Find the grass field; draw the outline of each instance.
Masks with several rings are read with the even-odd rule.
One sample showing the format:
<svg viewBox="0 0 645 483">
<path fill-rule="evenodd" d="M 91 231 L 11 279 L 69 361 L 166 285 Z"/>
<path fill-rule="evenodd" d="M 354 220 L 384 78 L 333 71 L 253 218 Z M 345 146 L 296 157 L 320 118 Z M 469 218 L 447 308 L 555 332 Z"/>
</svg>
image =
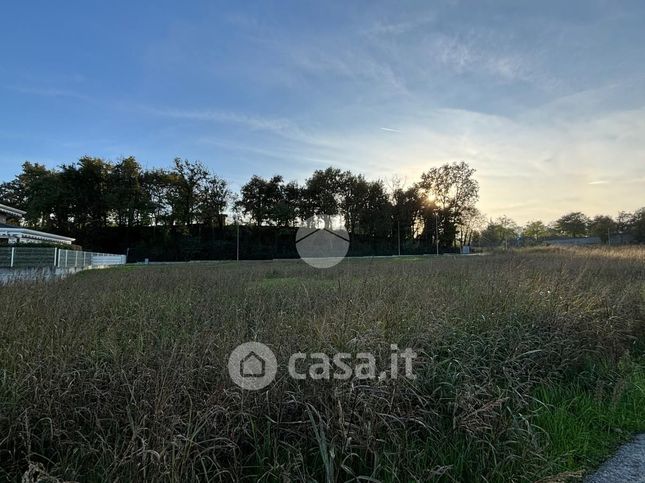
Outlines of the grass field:
<svg viewBox="0 0 645 483">
<path fill-rule="evenodd" d="M 30 467 L 32 480 L 39 471 L 67 481 L 232 481 L 345 481 L 359 479 L 363 481 L 531 481 L 578 475 L 599 463 L 619 443 L 645 427 L 645 248 L 605 250 L 539 250 L 478 256 L 346 261 L 329 270 L 316 270 L 300 262 L 195 264 L 135 267 L 86 272 L 55 283 L 0 287 L 0 479 L 19 480 Z M 281 370 L 292 352 L 373 352 L 379 359 L 389 357 L 391 343 L 416 349 L 415 379 L 327 381 L 293 380 Z M 245 391 L 232 384 L 226 368 L 229 352 L 241 342 L 258 340 L 273 348 L 281 368 L 276 381 L 264 391 Z"/>
</svg>

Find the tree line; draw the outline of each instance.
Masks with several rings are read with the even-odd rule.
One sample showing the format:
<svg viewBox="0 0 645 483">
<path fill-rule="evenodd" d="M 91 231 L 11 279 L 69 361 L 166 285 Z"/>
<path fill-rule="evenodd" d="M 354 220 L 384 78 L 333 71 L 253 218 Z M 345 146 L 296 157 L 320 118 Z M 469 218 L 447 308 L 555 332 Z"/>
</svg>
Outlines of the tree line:
<svg viewBox="0 0 645 483">
<path fill-rule="evenodd" d="M 134 157 L 127 157 L 115 163 L 94 157 L 83 157 L 78 162 L 51 169 L 41 164 L 25 162 L 20 173 L 13 180 L 0 184 L 0 198 L 3 202 L 27 211 L 24 222 L 30 227 L 83 237 L 84 233 L 109 227 L 129 228 L 154 227 L 176 231 L 188 231 L 194 226 L 223 229 L 228 217 L 251 226 L 294 227 L 312 217 L 321 217 L 326 223 L 334 217 L 340 217 L 351 234 L 377 239 L 395 237 L 403 242 L 417 239 L 449 249 L 472 240 L 473 232 L 470 227 L 480 187 L 474 177 L 475 171 L 463 162 L 447 164 L 427 170 L 413 186 L 404 187 L 400 181 L 394 179 L 388 187 L 382 180 L 370 181 L 362 175 L 332 167 L 315 171 L 302 185 L 295 181 L 286 182 L 280 174 L 267 179 L 255 175 L 235 194 L 223 178 L 213 173 L 203 164 L 177 158 L 169 169 L 144 169 Z"/>
<path fill-rule="evenodd" d="M 427 252 L 439 246 L 442 251 L 453 251 L 464 245 L 494 246 L 519 240 L 538 241 L 551 237 L 597 235 L 605 242 L 610 233 L 631 233 L 636 241 L 644 241 L 643 224 L 645 209 L 620 214 L 615 220 L 607 216 L 588 218 L 582 213 L 569 213 L 549 225 L 534 220 L 522 228 L 506 216 L 490 222 L 477 208 L 479 188 L 474 169 L 464 162 L 448 163 L 425 171 L 415 183 L 405 187 L 400 180 L 368 180 L 363 175 L 331 167 L 315 171 L 302 183 L 287 181 L 280 174 L 267 178 L 254 176 L 235 193 L 227 181 L 200 162 L 176 158 L 169 168 L 146 169 L 132 156 L 113 162 L 87 155 L 76 162 L 51 168 L 38 163 L 25 162 L 20 173 L 13 180 L 0 184 L 0 201 L 27 211 L 24 223 L 31 227 L 75 237 L 88 248 L 115 251 L 134 246 L 163 255 L 170 243 L 192 246 L 204 256 L 220 256 L 231 251 L 229 246 L 213 253 L 212 244 L 230 244 L 230 226 L 238 223 L 245 227 L 249 244 L 269 243 L 267 233 L 281 234 L 315 216 L 328 223 L 334 218 L 342 219 L 349 233 L 373 254 Z"/>
<path fill-rule="evenodd" d="M 209 172 L 203 164 L 175 158 L 172 169 L 145 170 L 132 156 L 115 163 L 92 157 L 83 157 L 76 163 L 50 169 L 41 164 L 25 162 L 20 173 L 13 180 L 0 184 L 0 198 L 6 203 L 26 211 L 25 222 L 31 227 L 71 234 L 109 226 L 125 227 L 203 223 L 208 224 L 222 223 L 221 215 L 228 205 L 231 193 L 226 182 L 218 176 Z"/>
<path fill-rule="evenodd" d="M 520 226 L 505 215 L 484 225 L 479 236 L 481 246 L 495 246 L 511 244 L 530 245 L 552 239 L 567 237 L 575 238 L 591 236 L 596 237 L 603 243 L 608 243 L 612 240 L 617 240 L 621 243 L 630 242 L 645 243 L 645 207 L 632 212 L 621 211 L 616 218 L 606 215 L 597 215 L 591 218 L 581 212 L 570 212 L 550 223 L 546 224 L 540 220 L 529 221 L 525 226 Z"/>
</svg>

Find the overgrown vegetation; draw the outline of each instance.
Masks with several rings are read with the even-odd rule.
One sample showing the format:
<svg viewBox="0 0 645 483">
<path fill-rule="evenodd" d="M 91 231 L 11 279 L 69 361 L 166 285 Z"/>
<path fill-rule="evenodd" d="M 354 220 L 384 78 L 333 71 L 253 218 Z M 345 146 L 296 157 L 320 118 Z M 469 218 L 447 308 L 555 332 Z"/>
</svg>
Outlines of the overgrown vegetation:
<svg viewBox="0 0 645 483">
<path fill-rule="evenodd" d="M 0 478 L 17 479 L 26 471 L 44 471 L 56 478 L 85 481 L 232 481 L 346 481 L 355 478 L 389 481 L 516 481 L 546 478 L 566 472 L 573 475 L 598 463 L 619 442 L 645 427 L 645 403 L 642 350 L 645 333 L 645 249 L 634 248 L 606 250 L 537 250 L 484 256 L 348 261 L 322 272 L 297 262 L 250 262 L 138 267 L 86 272 L 53 284 L 2 287 L 0 294 L 3 316 L 0 322 Z M 370 352 L 386 358 L 393 343 L 418 351 L 415 369 L 418 378 L 380 381 L 297 381 L 286 376 L 285 364 L 291 352 Z M 263 341 L 275 351 L 281 368 L 276 381 L 263 392 L 244 392 L 231 383 L 226 368 L 227 355 L 239 343 L 251 340 Z"/>
</svg>

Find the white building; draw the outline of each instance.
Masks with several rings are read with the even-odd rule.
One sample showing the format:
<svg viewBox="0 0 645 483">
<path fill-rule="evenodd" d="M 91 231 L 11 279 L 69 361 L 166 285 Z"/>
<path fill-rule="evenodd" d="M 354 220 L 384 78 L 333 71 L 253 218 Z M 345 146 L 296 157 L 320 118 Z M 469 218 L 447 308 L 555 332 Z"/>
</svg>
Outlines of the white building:
<svg viewBox="0 0 645 483">
<path fill-rule="evenodd" d="M 7 224 L 7 218 L 21 219 L 27 212 L 1 204 L 0 205 L 0 245 L 23 243 L 51 243 L 71 245 L 75 239 L 21 227 L 13 225 Z"/>
</svg>

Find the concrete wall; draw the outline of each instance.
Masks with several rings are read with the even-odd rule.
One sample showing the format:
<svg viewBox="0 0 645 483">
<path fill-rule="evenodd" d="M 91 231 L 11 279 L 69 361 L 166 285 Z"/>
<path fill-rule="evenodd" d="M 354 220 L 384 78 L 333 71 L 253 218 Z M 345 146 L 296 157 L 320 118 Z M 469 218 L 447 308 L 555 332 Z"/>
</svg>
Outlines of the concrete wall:
<svg viewBox="0 0 645 483">
<path fill-rule="evenodd" d="M 598 237 L 579 237 L 575 238 L 568 238 L 552 239 L 544 240 L 544 243 L 550 245 L 592 245 L 601 244 L 601 239 Z"/>
<path fill-rule="evenodd" d="M 32 282 L 37 281 L 48 281 L 66 277 L 81 271 L 83 268 L 67 268 L 45 267 L 38 268 L 20 268 L 12 269 L 0 268 L 0 285 L 3 285 L 23 281 L 28 281 Z"/>
</svg>

